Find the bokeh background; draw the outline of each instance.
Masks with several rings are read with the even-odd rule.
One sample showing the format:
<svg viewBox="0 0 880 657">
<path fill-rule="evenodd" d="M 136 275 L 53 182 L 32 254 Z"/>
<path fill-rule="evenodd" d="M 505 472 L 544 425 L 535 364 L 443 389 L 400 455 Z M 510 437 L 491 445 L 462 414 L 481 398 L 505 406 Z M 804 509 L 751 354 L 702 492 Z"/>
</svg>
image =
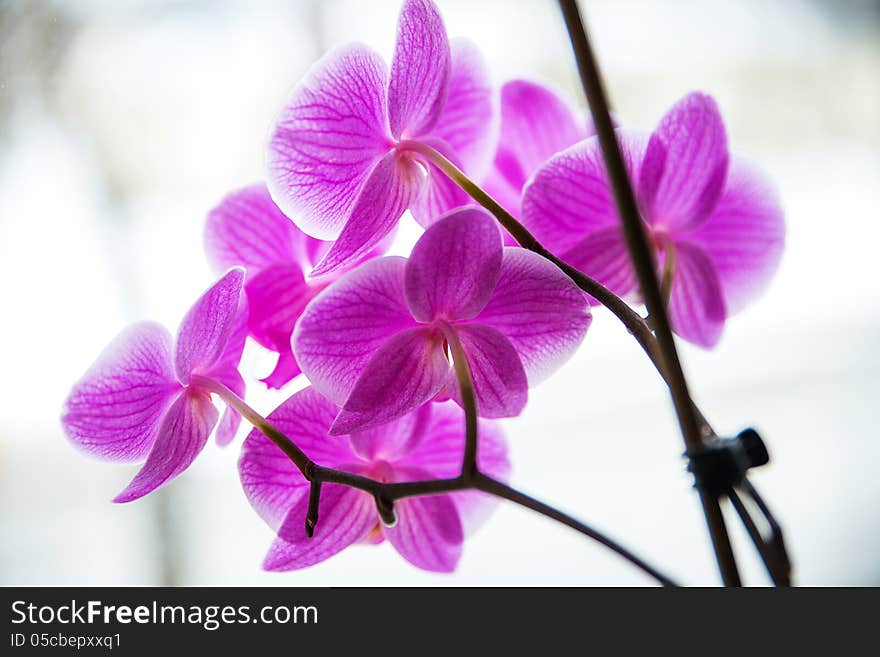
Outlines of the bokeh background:
<svg viewBox="0 0 880 657">
<path fill-rule="evenodd" d="M 565 528 L 507 504 L 467 543 L 457 574 L 428 575 L 409 566 L 388 546 L 354 548 L 311 570 L 280 575 L 261 572 L 260 563 L 273 535 L 244 500 L 235 470 L 239 441 L 226 450 L 209 447 L 188 472 L 158 494 L 122 507 L 108 501 L 128 482 L 135 468 L 92 461 L 77 454 L 62 436 L 58 418 L 65 393 L 109 340 L 129 322 L 150 317 L 172 328 L 211 279 L 200 245 L 204 215 L 229 189 L 261 178 L 265 137 L 285 95 L 313 60 L 335 44 L 357 39 L 391 55 L 398 0 L 243 0 L 175 2 L 135 0 L 0 0 L 0 584 L 550 585 L 645 584 L 650 581 L 617 557 Z M 771 446 L 773 463 L 752 476 L 785 525 L 799 584 L 880 584 L 880 450 L 877 427 L 880 320 L 876 259 L 880 225 L 880 3 L 867 0 L 582 0 L 616 112 L 626 122 L 649 130 L 673 101 L 693 88 L 714 94 L 726 118 L 733 148 L 757 161 L 778 184 L 787 213 L 788 245 L 777 279 L 760 301 L 729 322 L 717 350 L 681 347 L 695 397 L 718 428 L 731 434 L 750 424 L 759 428 Z M 506 422 L 514 464 L 513 484 L 607 531 L 686 584 L 715 584 L 717 575 L 698 503 L 681 459 L 681 441 L 665 390 L 633 341 L 607 312 L 599 310 L 583 348 L 559 374 L 532 391 L 523 417 Z M 498 82 L 523 76 L 552 83 L 583 105 L 561 17 L 553 0 L 438 0 L 450 34 L 469 36 L 480 45 Z M 745 537 L 734 523 L 733 535 L 747 582 L 767 583 Z M 253 378 L 269 373 L 273 358 L 251 345 L 243 369 Z M 265 413 L 282 400 L 254 383 L 248 398 Z M 419 233 L 407 217 L 394 249 L 405 254 Z"/>
</svg>

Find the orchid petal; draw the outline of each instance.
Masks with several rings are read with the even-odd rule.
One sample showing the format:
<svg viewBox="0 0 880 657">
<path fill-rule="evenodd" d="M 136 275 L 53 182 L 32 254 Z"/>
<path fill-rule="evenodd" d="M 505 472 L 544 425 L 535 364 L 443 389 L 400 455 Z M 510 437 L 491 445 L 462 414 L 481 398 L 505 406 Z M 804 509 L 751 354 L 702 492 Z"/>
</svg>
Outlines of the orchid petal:
<svg viewBox="0 0 880 657">
<path fill-rule="evenodd" d="M 385 236 L 389 234 L 412 201 L 418 194 L 423 183 L 424 175 L 418 165 L 411 159 L 392 151 L 379 161 L 364 185 L 348 220 L 339 236 L 312 272 L 313 276 L 321 276 L 357 262 L 377 246 Z"/>
<path fill-rule="evenodd" d="M 451 40 L 451 68 L 446 102 L 440 117 L 430 134 L 445 142 L 457 156 L 464 171 L 473 178 L 481 179 L 489 167 L 498 137 L 495 94 L 483 57 L 475 45 L 467 39 L 456 38 Z"/>
<path fill-rule="evenodd" d="M 330 430 L 331 435 L 348 434 L 386 423 L 414 410 L 432 398 L 442 387 L 449 371 L 449 365 L 442 348 L 442 336 L 431 329 L 419 327 L 403 331 L 392 337 L 376 351 L 362 372 Z"/>
<path fill-rule="evenodd" d="M 279 116 L 268 145 L 268 186 L 275 203 L 304 232 L 316 238 L 330 240 L 338 236 L 353 208 L 363 185 L 375 166 L 390 147 L 390 140 L 386 132 L 387 105 L 386 101 L 387 67 L 378 55 L 363 45 L 353 45 L 329 53 L 314 65 L 305 78 L 293 91 Z"/>
<path fill-rule="evenodd" d="M 312 537 L 308 537 L 305 531 L 305 521 L 308 509 L 308 496 L 301 497 L 289 511 L 263 563 L 265 569 L 271 571 L 286 571 L 304 568 L 325 560 L 366 537 L 377 521 L 377 515 L 372 498 L 364 492 L 341 485 L 324 483 L 322 487 L 318 510 L 318 522 Z"/>
<path fill-rule="evenodd" d="M 427 407 L 432 410 L 423 429 L 423 439 L 419 441 L 413 450 L 393 463 L 399 481 L 416 481 L 406 476 L 416 468 L 422 478 L 451 478 L 460 474 L 465 444 L 465 415 L 461 408 L 452 403 L 432 403 Z M 501 428 L 497 422 L 480 419 L 478 423 L 478 443 L 477 462 L 479 471 L 499 481 L 507 481 L 511 469 L 506 442 Z M 498 498 L 478 491 L 465 491 L 451 494 L 459 511 L 466 535 L 477 529 L 497 505 Z"/>
<path fill-rule="evenodd" d="M 579 142 L 588 136 L 586 121 L 566 102 L 552 91 L 544 86 L 524 80 L 512 80 L 501 88 L 501 136 L 495 162 L 497 171 L 517 190 L 521 190 L 534 171 L 555 154 Z"/>
<path fill-rule="evenodd" d="M 574 248 L 586 236 L 599 229 L 619 225 L 617 210 L 607 175 L 598 138 L 592 137 L 554 156 L 538 169 L 524 189 L 522 203 L 522 219 L 524 224 L 540 242 L 553 253 L 561 254 Z M 631 179 L 636 179 L 645 144 L 644 138 L 641 134 L 626 130 L 617 130 L 616 134 Z"/>
<path fill-rule="evenodd" d="M 217 444 L 222 447 L 226 446 L 234 439 L 241 422 L 241 416 L 239 412 L 232 407 L 227 405 L 218 425 L 215 436 Z M 219 377 L 220 382 L 242 399 L 245 394 L 245 383 L 240 373 L 236 370 L 231 370 L 223 376 Z"/>
<path fill-rule="evenodd" d="M 475 316 L 486 304 L 498 279 L 502 257 L 501 236 L 494 219 L 481 209 L 465 208 L 448 214 L 427 230 L 414 247 L 406 266 L 406 298 L 414 317 L 420 321 L 429 321 L 439 316 L 450 320 L 469 319 Z"/>
<path fill-rule="evenodd" d="M 437 123 L 446 101 L 450 69 L 450 46 L 443 21 L 434 3 L 429 0 L 405 0 L 399 19 L 396 44 L 392 62 L 388 90 L 388 108 L 391 133 L 395 139 L 418 137 L 428 131 Z"/>
<path fill-rule="evenodd" d="M 244 272 L 241 268 L 234 268 L 221 278 L 198 299 L 184 318 L 178 330 L 175 352 L 175 367 L 178 377 L 184 384 L 188 383 L 191 374 L 208 370 L 223 356 L 232 333 L 239 308 Z"/>
<path fill-rule="evenodd" d="M 561 260 L 596 280 L 619 296 L 625 296 L 637 289 L 637 281 L 621 226 L 612 225 L 607 227 L 596 229 L 566 251 L 560 254 Z M 597 305 L 598 301 L 589 295 L 590 304 Z"/>
<path fill-rule="evenodd" d="M 591 321 L 589 307 L 581 290 L 551 262 L 533 252 L 513 247 L 505 248 L 498 282 L 490 300 L 475 321 L 493 327 L 502 333 L 512 344 L 525 370 L 530 385 L 534 385 L 548 376 L 562 365 L 576 350 L 586 333 Z"/>
<path fill-rule="evenodd" d="M 669 318 L 673 330 L 684 339 L 703 347 L 713 347 L 720 337 L 726 315 L 723 295 L 717 273 L 709 257 L 700 247 L 684 242 L 676 242 L 675 247 L 675 259 L 669 307 Z"/>
<path fill-rule="evenodd" d="M 269 389 L 279 389 L 299 375 L 301 370 L 292 352 L 288 350 L 279 354 L 275 367 L 272 372 L 261 380 Z"/>
<path fill-rule="evenodd" d="M 308 490 L 309 483 L 284 452 L 257 429 L 253 429 L 244 442 L 238 466 L 241 482 L 248 500 L 260 516 L 276 530 L 289 511 Z M 348 441 L 343 438 L 328 436 L 328 431 L 339 409 L 311 387 L 294 394 L 269 414 L 267 419 L 282 432 L 295 438 L 296 444 L 315 462 L 324 467 L 339 467 L 358 460 Z"/>
<path fill-rule="evenodd" d="M 438 572 L 450 572 L 454 570 L 461 555 L 464 536 L 463 529 L 455 503 L 449 495 L 437 495 L 428 497 L 415 497 L 398 500 L 394 506 L 397 522 L 394 527 L 382 526 L 382 532 L 399 553 L 408 561 L 421 569 Z M 409 472 L 409 477 L 419 478 L 419 472 Z"/>
<path fill-rule="evenodd" d="M 489 418 L 512 417 L 520 414 L 526 404 L 528 388 L 527 376 L 519 356 L 512 343 L 499 331 L 491 326 L 476 324 L 457 324 L 451 329 L 456 332 L 464 350 L 474 386 L 479 416 Z M 460 389 L 453 371 L 447 376 L 447 389 L 451 398 L 461 404 Z"/>
<path fill-rule="evenodd" d="M 210 434 L 217 422 L 218 413 L 209 396 L 205 394 L 183 391 L 177 398 L 167 411 L 158 430 L 156 440 L 144 465 L 131 482 L 113 501 L 119 503 L 129 502 L 144 496 L 176 477 L 189 467 L 204 447 Z"/>
<path fill-rule="evenodd" d="M 294 354 L 303 372 L 318 391 L 340 406 L 345 402 L 354 384 L 376 351 L 394 334 L 416 325 L 406 304 L 404 289 L 404 275 L 406 259 L 398 257 L 386 257 L 368 262 L 341 277 L 321 293 L 307 306 L 295 328 L 292 340 Z"/>
<path fill-rule="evenodd" d="M 694 92 L 684 97 L 665 114 L 649 141 L 638 180 L 640 198 L 647 212 L 647 217 L 652 224 L 673 232 L 694 229 L 706 220 L 716 205 L 724 187 L 728 165 L 727 135 L 716 102 L 708 95 Z"/>
<path fill-rule="evenodd" d="M 219 274 L 235 266 L 246 267 L 248 278 L 274 263 L 297 262 L 302 269 L 310 268 L 314 261 L 308 258 L 308 250 L 320 248 L 324 243 L 309 237 L 297 229 L 293 223 L 274 203 L 264 183 L 256 183 L 230 193 L 208 214 L 205 227 L 205 251 L 213 270 Z"/>
<path fill-rule="evenodd" d="M 62 419 L 64 431 L 77 447 L 90 454 L 114 461 L 140 461 L 147 455 L 154 441 L 159 423 L 174 394 L 181 389 L 173 373 L 171 358 L 171 337 L 167 330 L 157 324 L 144 322 L 129 327 L 113 340 L 81 379 L 74 386 L 65 403 Z"/>
<path fill-rule="evenodd" d="M 785 240 L 785 229 L 782 210 L 775 192 L 763 174 L 741 160 L 732 159 L 726 187 L 718 204 L 710 217 L 689 239 L 702 246 L 712 261 L 720 280 L 728 313 L 735 313 L 765 288 L 779 264 Z"/>
<path fill-rule="evenodd" d="M 297 320 L 306 306 L 316 294 L 316 290 L 306 282 L 299 266 L 293 263 L 279 263 L 266 268 L 250 279 L 245 287 L 250 310 L 247 329 L 257 342 L 265 347 L 281 353 L 290 351 L 290 338 Z"/>
<path fill-rule="evenodd" d="M 473 204 L 471 197 L 457 184 L 433 163 L 425 159 L 420 161 L 427 174 L 421 186 L 420 192 L 412 201 L 409 208 L 413 217 L 423 228 L 427 228 L 434 224 L 440 217 L 454 209 Z M 459 168 L 463 168 L 458 157 L 446 143 L 434 138 L 424 138 L 420 140 L 440 153 Z"/>
<path fill-rule="evenodd" d="M 418 445 L 424 436 L 426 428 L 429 424 L 434 404 L 426 403 L 413 412 L 407 414 L 388 423 L 351 434 L 350 438 L 352 449 L 363 459 L 367 461 L 374 461 L 378 460 L 393 461 L 410 452 Z"/>
</svg>

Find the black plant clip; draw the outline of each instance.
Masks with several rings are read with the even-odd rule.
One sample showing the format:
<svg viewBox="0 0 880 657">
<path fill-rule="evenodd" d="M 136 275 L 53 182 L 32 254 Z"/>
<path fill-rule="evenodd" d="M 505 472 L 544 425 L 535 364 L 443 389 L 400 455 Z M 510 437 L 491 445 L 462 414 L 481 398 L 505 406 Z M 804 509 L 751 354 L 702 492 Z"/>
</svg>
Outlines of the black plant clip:
<svg viewBox="0 0 880 657">
<path fill-rule="evenodd" d="M 687 468 L 694 475 L 696 488 L 718 499 L 726 497 L 730 500 L 760 554 L 770 576 L 777 586 L 787 586 L 791 584 L 791 566 L 780 527 L 762 498 L 747 477 L 748 469 L 765 465 L 770 461 L 769 453 L 763 440 L 755 429 L 749 428 L 742 431 L 734 438 L 723 438 L 715 436 L 705 441 L 700 447 L 684 454 L 689 460 Z M 751 502 L 764 524 L 764 531 L 759 527 L 743 498 Z"/>
</svg>

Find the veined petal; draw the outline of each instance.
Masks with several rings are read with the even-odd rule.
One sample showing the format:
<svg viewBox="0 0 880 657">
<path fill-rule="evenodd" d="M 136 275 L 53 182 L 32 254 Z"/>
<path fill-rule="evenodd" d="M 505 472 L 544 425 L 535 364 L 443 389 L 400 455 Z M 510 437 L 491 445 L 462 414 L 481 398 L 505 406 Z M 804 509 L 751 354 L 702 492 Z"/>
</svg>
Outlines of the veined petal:
<svg viewBox="0 0 880 657">
<path fill-rule="evenodd" d="M 708 95 L 694 92 L 684 97 L 665 114 L 649 141 L 640 173 L 638 188 L 648 219 L 654 226 L 661 226 L 672 233 L 694 229 L 706 220 L 716 205 L 724 187 L 728 165 L 727 135 L 716 102 Z"/>
<path fill-rule="evenodd" d="M 424 174 L 414 160 L 393 150 L 387 154 L 375 167 L 363 187 L 342 232 L 312 272 L 312 276 L 322 276 L 358 262 L 388 235 L 419 192 L 424 180 Z"/>
<path fill-rule="evenodd" d="M 162 416 L 180 386 L 174 375 L 171 359 L 171 336 L 165 328 L 157 324 L 145 322 L 129 327 L 113 340 L 81 379 L 73 387 L 65 403 L 62 418 L 63 430 L 76 446 L 89 454 L 115 461 L 138 461 L 146 457 L 153 443 Z"/>
<path fill-rule="evenodd" d="M 420 442 L 424 436 L 432 414 L 433 403 L 427 402 L 414 411 L 388 423 L 354 433 L 349 436 L 352 448 L 362 459 L 371 462 L 378 460 L 392 461 L 412 451 Z"/>
<path fill-rule="evenodd" d="M 706 253 L 698 246 L 683 242 L 675 242 L 675 261 L 669 308 L 669 315 L 671 326 L 676 333 L 686 340 L 706 348 L 714 346 L 720 337 L 726 315 L 723 295 L 716 271 Z"/>
<path fill-rule="evenodd" d="M 427 173 L 421 185 L 420 191 L 410 204 L 410 211 L 414 219 L 424 228 L 430 227 L 445 214 L 454 209 L 473 204 L 472 198 L 434 164 L 425 158 L 418 158 Z M 463 168 L 461 162 L 450 146 L 438 138 L 423 138 L 419 140 L 432 147 L 458 167 Z"/>
<path fill-rule="evenodd" d="M 563 253 L 573 248 L 586 236 L 601 228 L 618 225 L 619 221 L 611 187 L 608 180 L 600 145 L 597 138 L 591 137 L 554 156 L 537 170 L 524 189 L 522 203 L 522 221 L 535 237 L 553 253 Z M 645 143 L 644 135 L 620 129 L 615 132 L 631 178 L 636 181 Z"/>
<path fill-rule="evenodd" d="M 276 365 L 272 372 L 261 380 L 269 389 L 279 389 L 300 374 L 301 370 L 290 348 L 285 352 L 279 353 Z"/>
<path fill-rule="evenodd" d="M 429 321 L 438 317 L 453 320 L 473 318 L 486 304 L 498 279 L 502 257 L 501 235 L 494 219 L 481 209 L 466 208 L 455 211 L 440 219 L 425 232 L 414 247 L 406 266 L 406 298 L 413 315 L 418 321 Z"/>
<path fill-rule="evenodd" d="M 341 485 L 324 483 L 319 501 L 318 522 L 313 535 L 310 539 L 305 532 L 305 521 L 308 508 L 308 495 L 301 497 L 289 511 L 263 563 L 265 569 L 271 571 L 286 571 L 304 568 L 325 560 L 366 536 L 375 525 L 378 518 L 372 498 L 362 491 Z"/>
<path fill-rule="evenodd" d="M 293 263 L 279 263 L 266 268 L 248 281 L 245 287 L 249 309 L 248 330 L 255 340 L 265 347 L 280 352 L 288 351 L 292 332 L 298 318 L 306 306 L 318 291 L 307 283 L 299 266 Z"/>
<path fill-rule="evenodd" d="M 621 225 L 611 225 L 593 231 L 566 251 L 560 254 L 563 261 L 581 271 L 602 284 L 619 296 L 625 296 L 637 289 L 637 279 L 631 262 Z M 590 304 L 595 305 L 599 303 L 589 295 Z"/>
<path fill-rule="evenodd" d="M 175 367 L 178 377 L 182 383 L 187 384 L 191 375 L 197 371 L 208 371 L 223 356 L 232 333 L 239 308 L 244 272 L 241 268 L 233 268 L 221 278 L 199 298 L 184 318 L 178 330 L 175 348 Z"/>
<path fill-rule="evenodd" d="M 472 323 L 455 325 L 452 329 L 456 332 L 465 352 L 474 385 L 479 416 L 489 418 L 512 417 L 520 414 L 526 404 L 528 387 L 527 377 L 521 360 L 514 346 L 500 331 L 487 325 Z M 460 390 L 454 372 L 449 372 L 446 384 L 450 397 L 461 404 Z"/>
<path fill-rule="evenodd" d="M 438 572 L 450 572 L 454 570 L 461 555 L 464 535 L 457 508 L 450 495 L 438 495 L 426 497 L 414 497 L 398 500 L 394 506 L 398 523 L 393 527 L 381 526 L 383 534 L 401 555 L 412 564 L 421 569 Z M 420 472 L 407 472 L 407 478 L 420 478 Z M 424 478 L 429 478 L 425 471 Z"/>
<path fill-rule="evenodd" d="M 510 341 L 517 353 L 531 385 L 543 380 L 562 365 L 576 350 L 586 333 L 591 321 L 591 314 L 585 296 L 575 284 L 552 263 L 531 251 L 513 247 L 505 248 L 498 282 L 487 305 L 476 318 L 475 322 L 493 327 L 499 331 Z"/>
<path fill-rule="evenodd" d="M 219 274 L 235 266 L 245 267 L 249 278 L 269 266 L 278 263 L 296 263 L 304 270 L 310 269 L 314 262 L 309 256 L 309 252 L 321 248 L 325 243 L 305 235 L 293 223 L 274 203 L 264 183 L 256 183 L 232 192 L 210 211 L 206 220 L 204 240 L 207 257 L 214 271 Z"/>
<path fill-rule="evenodd" d="M 268 144 L 268 188 L 276 204 L 307 234 L 320 239 L 331 240 L 338 236 L 351 212 L 361 188 L 376 164 L 391 146 L 387 131 L 387 68 L 381 57 L 363 45 L 356 44 L 330 52 L 315 64 L 291 94 L 277 120 Z"/>
<path fill-rule="evenodd" d="M 306 308 L 295 328 L 292 340 L 293 351 L 300 366 L 316 390 L 340 406 L 344 403 L 356 381 L 373 355 L 390 337 L 403 330 L 416 326 L 407 306 L 404 291 L 404 275 L 406 259 L 398 257 L 386 257 L 368 262 L 341 277 L 317 296 Z"/>
<path fill-rule="evenodd" d="M 449 371 L 449 364 L 442 349 L 442 335 L 424 326 L 403 331 L 395 335 L 376 351 L 361 373 L 330 430 L 331 435 L 349 434 L 383 424 L 409 413 L 431 399 L 442 387 Z"/>
<path fill-rule="evenodd" d="M 497 102 L 484 60 L 476 45 L 467 39 L 455 38 L 450 41 L 451 51 L 451 70 L 449 79 L 447 99 L 440 117 L 430 134 L 448 144 L 459 160 L 461 168 L 472 178 L 481 179 L 488 169 L 498 138 Z"/>
<path fill-rule="evenodd" d="M 155 442 L 145 463 L 130 484 L 113 501 L 119 503 L 129 502 L 144 496 L 179 475 L 190 466 L 205 445 L 210 434 L 217 422 L 218 412 L 207 394 L 182 391 L 166 413 L 159 428 Z"/>
<path fill-rule="evenodd" d="M 548 88 L 526 80 L 511 80 L 501 88 L 501 135 L 495 162 L 497 170 L 512 187 L 521 190 L 534 171 L 555 154 L 588 137 L 586 121 L 565 101 Z"/>
<path fill-rule="evenodd" d="M 255 510 L 273 529 L 277 529 L 290 510 L 303 496 L 308 494 L 309 483 L 284 453 L 268 438 L 255 428 L 245 439 L 238 465 L 240 478 L 247 498 Z M 293 437 L 296 443 L 314 462 L 326 467 L 339 467 L 358 460 L 348 441 L 341 437 L 329 437 L 328 432 L 339 408 L 310 387 L 294 394 L 273 411 L 267 419 L 285 434 Z"/>
<path fill-rule="evenodd" d="M 731 162 L 726 186 L 720 201 L 707 221 L 687 239 L 699 244 L 708 255 L 718 273 L 728 314 L 737 312 L 748 302 L 760 294 L 769 282 L 776 270 L 784 248 L 785 230 L 782 209 L 776 194 L 766 177 L 760 171 L 735 157 Z"/>
<path fill-rule="evenodd" d="M 423 437 L 410 452 L 393 462 L 397 481 L 415 481 L 418 474 L 421 479 L 456 477 L 460 472 L 464 451 L 465 439 L 465 416 L 463 410 L 455 403 L 433 403 L 428 406 L 431 411 L 423 430 Z M 507 481 L 511 469 L 506 441 L 498 422 L 480 419 L 478 423 L 478 443 L 477 462 L 480 471 L 500 481 Z M 476 491 L 451 493 L 456 504 L 466 535 L 475 531 L 497 505 L 498 498 Z"/>
<path fill-rule="evenodd" d="M 392 62 L 388 90 L 388 111 L 391 133 L 395 139 L 418 137 L 431 129 L 437 123 L 446 101 L 450 71 L 450 46 L 443 21 L 434 3 L 429 0 L 405 0 L 399 19 L 396 44 Z"/>
</svg>

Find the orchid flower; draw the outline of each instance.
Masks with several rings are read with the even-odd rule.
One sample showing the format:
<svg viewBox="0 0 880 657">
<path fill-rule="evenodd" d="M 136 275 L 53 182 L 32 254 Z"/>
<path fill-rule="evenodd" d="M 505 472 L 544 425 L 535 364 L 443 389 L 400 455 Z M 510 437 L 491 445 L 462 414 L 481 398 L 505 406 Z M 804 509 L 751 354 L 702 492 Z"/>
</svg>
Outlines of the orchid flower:
<svg viewBox="0 0 880 657">
<path fill-rule="evenodd" d="M 290 338 L 297 319 L 309 301 L 337 276 L 330 275 L 316 280 L 310 273 L 313 267 L 330 245 L 305 235 L 277 208 L 264 184 L 254 184 L 230 193 L 208 214 L 205 230 L 205 250 L 212 268 L 220 274 L 237 265 L 246 269 L 245 289 L 248 308 L 248 333 L 261 345 L 280 354 L 273 372 L 262 381 L 271 388 L 280 388 L 299 374 L 300 370 L 290 348 Z M 379 256 L 387 245 L 383 242 L 365 257 Z"/>
<path fill-rule="evenodd" d="M 783 214 L 774 191 L 764 175 L 739 158 L 729 158 L 725 127 L 715 101 L 703 93 L 690 93 L 671 108 L 648 139 L 628 130 L 618 130 L 618 138 L 641 210 L 644 226 L 656 251 L 661 279 L 668 280 L 669 314 L 673 330 L 684 339 L 704 347 L 714 346 L 720 337 L 725 319 L 763 291 L 778 266 L 784 243 Z M 523 200 L 523 222 L 556 256 L 600 281 L 620 296 L 634 293 L 637 287 L 597 138 L 591 138 L 555 156 L 537 171 L 525 190 Z"/>
<path fill-rule="evenodd" d="M 217 382 L 240 395 L 244 395 L 244 382 L 237 369 L 246 336 L 245 324 L 246 310 L 242 301 L 243 270 L 237 268 L 230 271 L 205 292 L 187 313 L 179 328 L 173 351 L 171 335 L 163 326 L 150 322 L 138 323 L 123 331 L 103 352 L 81 380 L 75 385 L 66 401 L 62 419 L 63 429 L 76 446 L 85 452 L 108 460 L 124 462 L 145 462 L 130 484 L 115 498 L 114 502 L 128 502 L 144 496 L 182 473 L 202 450 L 215 426 L 218 445 L 229 444 L 242 420 L 237 411 L 228 407 L 218 426 L 218 412 L 211 400 L 210 382 Z"/>
<path fill-rule="evenodd" d="M 562 98 L 547 87 L 525 80 L 512 80 L 502 86 L 500 96 L 500 136 L 492 168 L 482 185 L 485 190 L 509 212 L 515 217 L 521 216 L 521 194 L 526 182 L 541 165 L 557 153 L 595 134 L 591 121 Z"/>
<path fill-rule="evenodd" d="M 267 437 L 255 429 L 245 440 L 239 464 L 240 477 L 248 499 L 259 514 L 278 534 L 266 557 L 263 568 L 275 571 L 300 569 L 323 561 L 354 543 L 380 543 L 386 538 L 407 561 L 424 570 L 447 572 L 454 570 L 461 554 L 464 535 L 472 532 L 494 507 L 496 499 L 474 490 L 423 497 L 404 498 L 395 503 L 397 522 L 393 527 L 381 525 L 373 497 L 364 491 L 330 483 L 322 484 L 318 512 L 318 522 L 311 539 L 305 533 L 310 484 L 302 474 Z M 464 449 L 464 413 L 453 404 L 427 404 L 409 414 L 382 426 L 346 436 L 330 436 L 328 432 L 339 409 L 312 388 L 307 388 L 290 397 L 267 418 L 285 434 L 297 437 L 297 444 L 321 466 L 340 469 L 386 482 L 405 482 L 454 477 L 459 473 Z M 478 461 L 479 469 L 495 479 L 506 480 L 510 469 L 502 431 L 490 422 L 480 420 Z"/>
<path fill-rule="evenodd" d="M 504 246 L 495 220 L 483 210 L 471 207 L 452 211 L 425 231 L 408 258 L 388 257 L 372 260 L 343 276 L 318 295 L 304 311 L 293 334 L 293 352 L 312 385 L 342 409 L 331 429 L 332 434 L 345 434 L 382 424 L 411 412 L 433 397 L 459 399 L 459 387 L 447 355 L 460 345 L 473 378 L 479 415 L 490 418 L 519 415 L 526 402 L 528 388 L 559 367 L 576 349 L 592 320 L 586 299 L 573 282 L 549 261 L 527 250 Z"/>
<path fill-rule="evenodd" d="M 465 194 L 418 151 L 422 146 L 437 150 L 472 175 L 483 176 L 494 148 L 492 91 L 479 53 L 469 41 L 449 41 L 439 12 L 430 0 L 405 0 L 400 17 L 390 74 L 381 57 L 360 43 L 333 51 L 316 63 L 283 107 L 268 144 L 268 187 L 275 202 L 307 235 L 335 242 L 311 274 L 324 275 L 358 259 L 389 233 L 407 208 L 421 225 L 427 226 L 441 213 L 469 202 Z"/>
</svg>

